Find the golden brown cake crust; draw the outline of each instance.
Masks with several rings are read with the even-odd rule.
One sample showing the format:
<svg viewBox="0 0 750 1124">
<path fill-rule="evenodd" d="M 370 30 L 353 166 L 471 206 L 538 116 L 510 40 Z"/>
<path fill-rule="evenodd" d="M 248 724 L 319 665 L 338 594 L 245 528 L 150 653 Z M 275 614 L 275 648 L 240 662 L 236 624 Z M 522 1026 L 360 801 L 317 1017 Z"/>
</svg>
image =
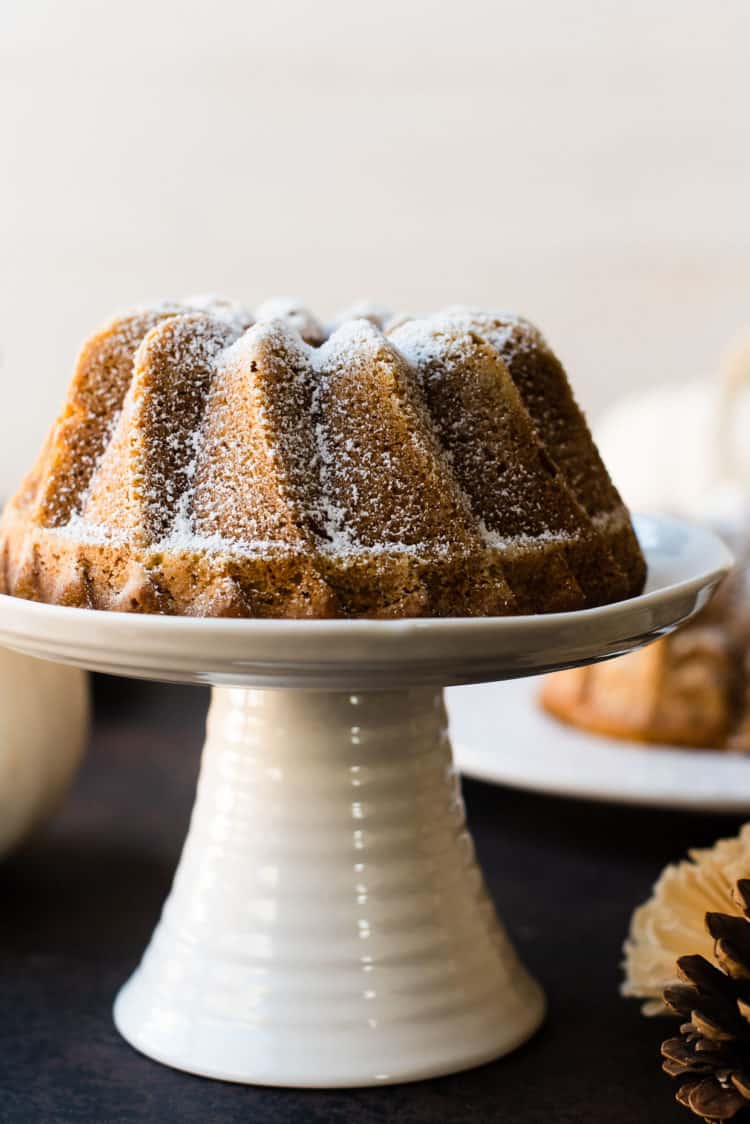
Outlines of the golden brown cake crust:
<svg viewBox="0 0 750 1124">
<path fill-rule="evenodd" d="M 166 305 L 117 318 L 88 340 L 81 351 L 66 404 L 33 470 L 0 521 L 0 589 L 16 596 L 58 604 L 124 611 L 239 617 L 374 617 L 498 615 L 578 609 L 628 596 L 642 588 L 645 568 L 628 516 L 604 469 L 558 362 L 532 327 L 516 318 L 459 312 L 403 323 L 386 336 L 379 313 L 362 310 L 330 332 L 294 303 L 265 305 L 254 317 L 228 302 L 206 300 Z M 524 355 L 522 372 L 515 370 L 511 336 Z M 573 436 L 561 439 L 561 418 Z"/>
<path fill-rule="evenodd" d="M 642 743 L 680 746 L 689 748 L 750 750 L 750 606 L 747 598 L 748 548 L 738 543 L 739 567 L 725 580 L 708 606 L 697 617 L 672 635 L 634 653 L 600 664 L 546 676 L 540 691 L 540 705 L 555 718 L 591 733 Z"/>
<path fill-rule="evenodd" d="M 692 652 L 676 653 L 673 644 L 665 640 L 596 668 L 583 668 L 548 676 L 542 685 L 541 700 L 546 711 L 562 721 L 602 736 L 650 744 L 677 745 L 694 748 L 720 748 L 730 736 L 733 715 L 730 686 L 731 672 L 730 656 L 720 639 L 709 634 L 702 638 L 695 636 L 696 646 Z"/>
</svg>

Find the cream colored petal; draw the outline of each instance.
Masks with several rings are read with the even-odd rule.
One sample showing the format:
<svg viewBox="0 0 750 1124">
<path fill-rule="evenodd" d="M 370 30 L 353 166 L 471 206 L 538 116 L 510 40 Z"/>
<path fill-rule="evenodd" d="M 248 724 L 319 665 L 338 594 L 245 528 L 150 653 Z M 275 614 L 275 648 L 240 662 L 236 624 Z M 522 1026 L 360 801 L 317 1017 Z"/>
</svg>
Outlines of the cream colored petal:
<svg viewBox="0 0 750 1124">
<path fill-rule="evenodd" d="M 736 838 L 719 840 L 712 848 L 690 850 L 688 859 L 666 867 L 655 884 L 650 899 L 634 911 L 624 949 L 624 979 L 621 990 L 623 995 L 643 999 L 642 1012 L 648 1016 L 666 1013 L 662 998 L 663 988 L 677 978 L 676 959 L 685 954 L 701 954 L 715 964 L 713 942 L 705 927 L 705 913 L 711 910 L 738 915 L 740 910 L 732 895 L 737 879 L 750 876 L 750 824 L 746 824 Z"/>
</svg>

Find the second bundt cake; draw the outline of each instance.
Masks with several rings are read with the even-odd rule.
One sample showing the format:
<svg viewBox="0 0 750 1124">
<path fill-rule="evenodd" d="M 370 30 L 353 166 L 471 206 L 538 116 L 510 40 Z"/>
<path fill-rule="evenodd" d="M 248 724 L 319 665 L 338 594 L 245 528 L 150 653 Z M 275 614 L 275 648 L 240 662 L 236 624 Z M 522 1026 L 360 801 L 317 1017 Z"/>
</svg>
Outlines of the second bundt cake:
<svg viewBox="0 0 750 1124">
<path fill-rule="evenodd" d="M 579 609 L 628 597 L 641 591 L 646 568 L 626 510 L 608 476 L 559 363 L 535 328 L 517 317 L 454 309 L 426 320 L 403 320 L 389 332 L 375 311 L 343 318 L 331 332 L 291 302 L 272 302 L 252 316 L 228 301 L 202 300 L 142 309 L 115 319 L 84 343 L 66 403 L 34 468 L 0 522 L 0 589 L 15 596 L 73 606 L 131 611 L 252 617 L 383 617 L 517 614 Z"/>
<path fill-rule="evenodd" d="M 714 598 L 699 615 L 671 635 L 637 651 L 602 664 L 568 670 L 544 677 L 539 702 L 552 717 L 591 733 L 641 743 L 696 748 L 750 751 L 750 603 L 748 596 L 750 553 L 746 546 L 736 569 L 724 580 Z"/>
</svg>

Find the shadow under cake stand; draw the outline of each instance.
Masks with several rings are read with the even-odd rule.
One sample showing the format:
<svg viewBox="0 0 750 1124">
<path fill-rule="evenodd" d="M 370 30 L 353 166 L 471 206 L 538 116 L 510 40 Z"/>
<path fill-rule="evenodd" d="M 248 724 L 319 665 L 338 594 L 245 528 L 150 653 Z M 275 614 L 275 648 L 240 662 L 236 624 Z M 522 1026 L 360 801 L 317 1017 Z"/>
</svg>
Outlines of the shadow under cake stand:
<svg viewBox="0 0 750 1124">
<path fill-rule="evenodd" d="M 506 618 L 381 621 L 284 621 L 196 619 L 107 613 L 0 598 L 0 643 L 35 656 L 131 677 L 213 685 L 214 689 L 196 804 L 172 890 L 142 963 L 115 1000 L 115 1023 L 128 1042 L 151 1058 L 197 1074 L 249 1083 L 307 1087 L 359 1086 L 417 1079 L 455 1071 L 497 1058 L 527 1040 L 544 1018 L 544 994 L 519 961 L 493 908 L 474 856 L 451 752 L 442 687 L 534 674 L 620 654 L 670 630 L 701 607 L 730 564 L 730 554 L 711 533 L 666 519 L 642 518 L 637 529 L 650 566 L 647 592 L 629 601 L 575 613 Z"/>
</svg>

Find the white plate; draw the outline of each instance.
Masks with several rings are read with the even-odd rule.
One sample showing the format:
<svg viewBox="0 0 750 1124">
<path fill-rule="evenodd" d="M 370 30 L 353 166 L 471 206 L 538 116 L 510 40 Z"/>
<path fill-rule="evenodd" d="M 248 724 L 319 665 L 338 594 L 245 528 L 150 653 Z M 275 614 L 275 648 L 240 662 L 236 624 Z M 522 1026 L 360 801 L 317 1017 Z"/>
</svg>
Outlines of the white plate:
<svg viewBox="0 0 750 1124">
<path fill-rule="evenodd" d="M 469 777 L 551 794 L 618 803 L 729 813 L 750 812 L 750 755 L 717 751 L 649 746 L 593 735 L 558 722 L 543 712 L 536 702 L 540 679 L 523 679 L 479 686 L 450 688 L 446 693 L 455 757 L 462 772 Z"/>
</svg>

